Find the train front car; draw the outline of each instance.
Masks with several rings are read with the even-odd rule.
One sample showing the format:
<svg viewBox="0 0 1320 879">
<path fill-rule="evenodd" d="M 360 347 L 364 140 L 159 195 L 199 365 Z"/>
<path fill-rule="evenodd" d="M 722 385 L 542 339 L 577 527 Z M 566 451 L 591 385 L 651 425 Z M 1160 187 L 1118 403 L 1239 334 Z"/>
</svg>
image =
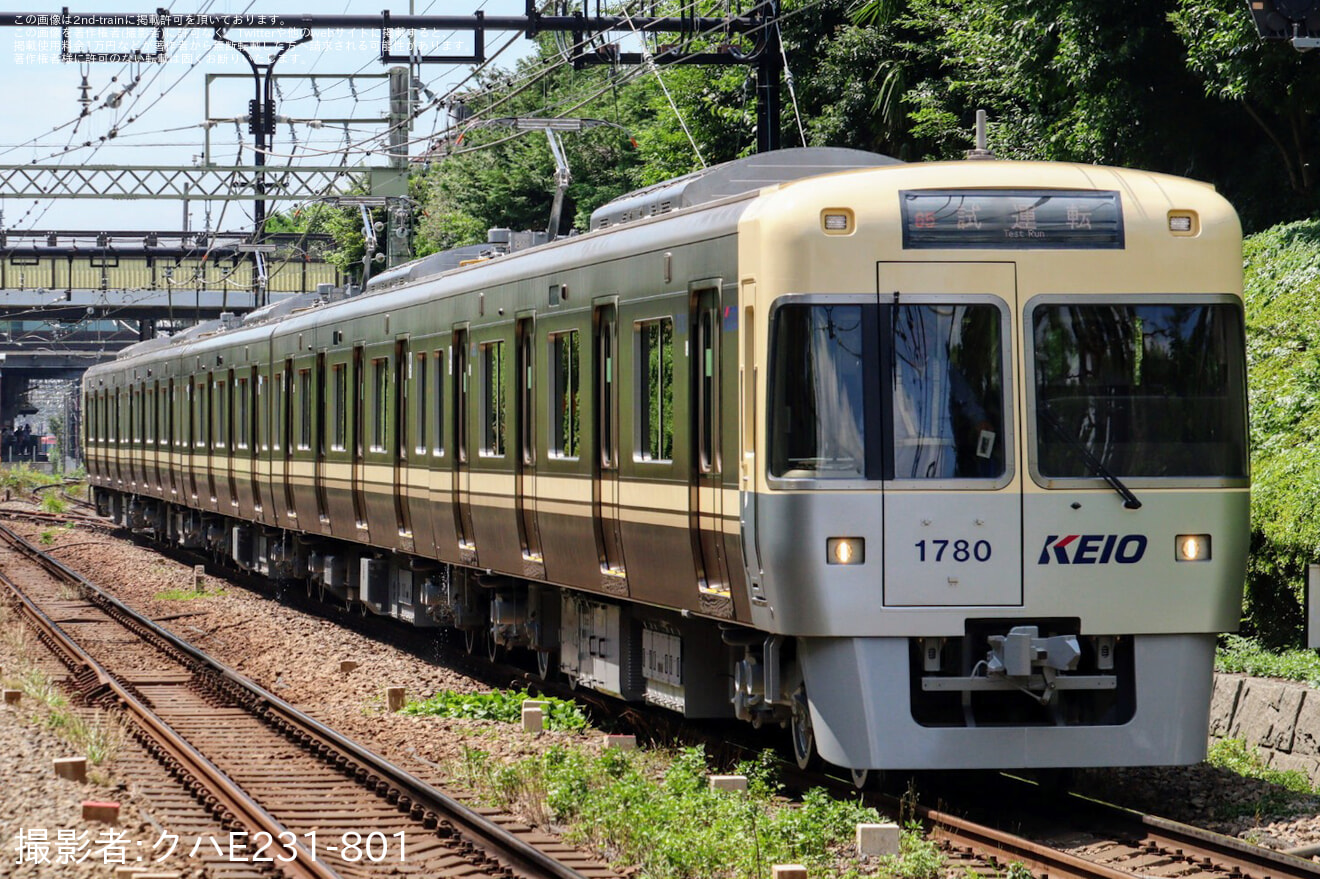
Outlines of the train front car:
<svg viewBox="0 0 1320 879">
<path fill-rule="evenodd" d="M 1237 628 L 1247 548 L 1249 495 L 1240 227 L 1232 208 L 1208 186 L 1161 175 L 1096 167 L 990 161 L 892 167 L 788 184 L 759 198 L 741 220 L 743 445 L 742 523 L 753 624 L 792 643 L 797 663 L 783 661 L 775 701 L 791 704 L 795 749 L 805 762 L 814 743 L 827 761 L 855 768 L 1051 767 L 1186 764 L 1204 757 L 1216 633 Z M 755 688 L 751 671 L 767 657 L 754 657 L 742 667 L 744 702 Z"/>
</svg>

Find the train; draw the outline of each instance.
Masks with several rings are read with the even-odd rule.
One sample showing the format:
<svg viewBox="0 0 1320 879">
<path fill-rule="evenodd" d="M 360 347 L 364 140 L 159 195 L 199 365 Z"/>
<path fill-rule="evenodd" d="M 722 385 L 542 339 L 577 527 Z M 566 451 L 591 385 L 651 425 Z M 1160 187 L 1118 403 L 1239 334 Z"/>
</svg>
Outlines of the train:
<svg viewBox="0 0 1320 879">
<path fill-rule="evenodd" d="M 489 241 L 381 271 L 357 296 L 325 290 L 137 344 L 87 372 L 82 382 L 86 467 L 100 513 L 163 542 L 204 550 L 348 610 L 459 630 L 469 651 L 534 653 L 537 674 L 685 715 L 783 726 L 799 765 L 828 760 L 863 783 L 874 770 L 1174 765 L 1204 758 L 1216 636 L 1238 626 L 1248 541 L 1249 475 L 1240 221 L 1209 184 L 1151 172 L 1076 164 L 975 159 L 914 164 L 843 148 L 802 148 L 751 156 L 640 190 L 596 209 L 585 232 L 564 237 L 492 229 Z"/>
</svg>

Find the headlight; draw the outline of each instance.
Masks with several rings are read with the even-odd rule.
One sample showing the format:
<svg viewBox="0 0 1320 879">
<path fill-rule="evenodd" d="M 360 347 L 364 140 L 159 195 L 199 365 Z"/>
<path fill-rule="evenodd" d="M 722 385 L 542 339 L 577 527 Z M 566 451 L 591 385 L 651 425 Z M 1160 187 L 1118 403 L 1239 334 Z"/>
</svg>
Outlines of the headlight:
<svg viewBox="0 0 1320 879">
<path fill-rule="evenodd" d="M 1209 561 L 1211 557 L 1211 537 L 1207 534 L 1198 534 L 1194 535 L 1177 535 L 1176 540 L 1176 560 L 1180 562 L 1194 562 Z"/>
<path fill-rule="evenodd" d="M 858 565 L 864 563 L 864 539 L 859 537 L 842 537 L 827 539 L 827 564 Z"/>
</svg>

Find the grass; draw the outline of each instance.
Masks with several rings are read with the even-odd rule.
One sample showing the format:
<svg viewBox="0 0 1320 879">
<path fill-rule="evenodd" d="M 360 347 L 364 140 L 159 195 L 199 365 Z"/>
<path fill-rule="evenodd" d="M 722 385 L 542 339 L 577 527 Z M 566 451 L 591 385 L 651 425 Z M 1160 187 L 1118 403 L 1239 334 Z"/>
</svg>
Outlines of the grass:
<svg viewBox="0 0 1320 879">
<path fill-rule="evenodd" d="M 117 718 L 97 712 L 90 719 L 70 707 L 67 699 L 53 679 L 39 669 L 27 667 L 5 677 L 7 682 L 23 692 L 24 696 L 38 704 L 41 709 L 36 716 L 41 725 L 53 732 L 84 755 L 91 765 L 98 766 L 113 759 L 125 739 L 125 732 L 122 722 Z"/>
<path fill-rule="evenodd" d="M 1313 686 L 1320 686 L 1320 656 L 1315 651 L 1299 649 L 1271 650 L 1260 646 L 1255 640 L 1235 635 L 1226 635 L 1216 657 L 1216 670 L 1223 672 L 1236 672 L 1253 676 L 1279 678 L 1307 683 Z"/>
<path fill-rule="evenodd" d="M 692 876 L 737 879 L 766 876 L 772 863 L 802 863 L 813 877 L 875 875 L 852 852 L 856 824 L 880 822 L 880 814 L 856 801 L 833 799 L 821 789 L 812 789 L 796 802 L 781 797 L 772 754 L 741 764 L 734 770 L 749 777 L 747 793 L 710 791 L 705 753 L 698 747 L 672 752 L 606 750 L 597 752 L 561 744 L 511 765 L 502 765 L 481 750 L 468 748 L 455 772 L 493 805 L 523 813 L 541 825 L 561 827 L 568 842 L 592 846 L 618 865 L 636 866 L 635 876 L 651 879 L 685 879 Z M 925 839 L 916 825 L 909 825 L 901 835 L 901 855 L 879 864 L 881 874 L 906 879 L 938 879 L 947 863 L 936 845 Z"/>
<path fill-rule="evenodd" d="M 533 698 L 542 703 L 546 713 L 545 722 L 547 730 L 578 731 L 587 727 L 587 717 L 576 703 L 562 699 L 533 697 L 524 691 L 514 690 L 497 690 L 489 693 L 472 693 L 462 694 L 449 691 L 441 691 L 426 699 L 409 701 L 400 713 L 408 715 L 492 720 L 507 723 L 521 723 L 522 702 Z"/>
<path fill-rule="evenodd" d="M 1282 770 L 1269 767 L 1257 751 L 1241 739 L 1223 739 L 1211 743 L 1206 763 L 1245 777 L 1266 782 L 1269 786 L 1254 800 L 1234 804 L 1227 808 L 1225 817 L 1240 817 L 1246 815 L 1265 816 L 1295 813 L 1300 798 L 1313 796 L 1318 792 L 1302 770 Z"/>
<path fill-rule="evenodd" d="M 216 598 L 226 596 L 226 590 L 219 588 L 212 590 L 196 590 L 189 588 L 176 587 L 156 593 L 153 597 L 158 600 L 173 601 L 186 601 L 207 598 Z"/>
<path fill-rule="evenodd" d="M 15 492 L 22 492 L 27 491 L 37 486 L 53 484 L 62 481 L 62 477 L 34 470 L 26 465 L 20 464 L 8 468 L 0 469 L 0 489 L 10 489 Z"/>
<path fill-rule="evenodd" d="M 58 492 L 54 491 L 47 491 L 42 494 L 41 498 L 40 509 L 45 512 L 55 514 L 62 514 L 68 511 L 68 500 Z"/>
</svg>

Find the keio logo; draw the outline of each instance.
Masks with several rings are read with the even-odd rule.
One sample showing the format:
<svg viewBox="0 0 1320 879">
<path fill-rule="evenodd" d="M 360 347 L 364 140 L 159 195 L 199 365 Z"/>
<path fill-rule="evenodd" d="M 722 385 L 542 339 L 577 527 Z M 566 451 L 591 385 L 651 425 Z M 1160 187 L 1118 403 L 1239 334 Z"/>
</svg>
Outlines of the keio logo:
<svg viewBox="0 0 1320 879">
<path fill-rule="evenodd" d="M 1043 565 L 1054 563 L 1079 565 L 1094 564 L 1135 564 L 1141 560 L 1147 548 L 1147 537 L 1143 535 L 1074 534 L 1064 536 L 1050 535 L 1042 548 L 1038 564 Z"/>
</svg>

